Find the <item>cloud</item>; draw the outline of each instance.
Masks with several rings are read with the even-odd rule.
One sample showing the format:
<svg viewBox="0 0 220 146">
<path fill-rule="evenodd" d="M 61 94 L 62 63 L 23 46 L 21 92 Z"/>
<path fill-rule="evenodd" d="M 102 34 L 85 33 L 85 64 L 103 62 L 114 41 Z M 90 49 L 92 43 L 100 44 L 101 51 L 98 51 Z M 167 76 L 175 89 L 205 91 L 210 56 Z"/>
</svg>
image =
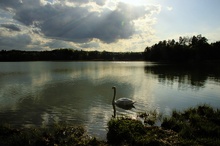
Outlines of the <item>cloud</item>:
<svg viewBox="0 0 220 146">
<path fill-rule="evenodd" d="M 51 40 L 47 42 L 42 45 L 44 48 L 48 50 L 49 49 L 65 48 L 70 48 L 78 50 L 79 50 L 81 49 L 74 44 L 73 43 L 60 40 Z"/>
<path fill-rule="evenodd" d="M 146 12 L 145 7 L 137 6 L 133 6 L 123 3 L 119 3 L 117 7 L 114 11 L 108 9 L 104 9 L 100 12 L 91 12 L 88 7 L 72 7 L 67 5 L 63 5 L 60 3 L 41 5 L 41 2 L 38 0 L 23 0 L 21 4 L 16 8 L 11 2 L 6 4 L 15 9 L 15 14 L 14 19 L 23 23 L 28 26 L 33 25 L 39 28 L 44 35 L 48 37 L 64 40 L 76 42 L 86 42 L 90 41 L 95 38 L 100 40 L 106 43 L 111 43 L 116 41 L 119 39 L 127 39 L 131 37 L 135 32 L 135 28 L 133 22 L 135 20 L 145 16 Z M 89 1 L 85 0 L 83 1 L 73 1 L 79 3 L 85 3 Z M 96 0 L 96 3 L 100 4 L 101 0 Z"/>
<path fill-rule="evenodd" d="M 99 48 L 100 46 L 98 42 L 96 42 L 92 41 L 94 42 L 84 43 L 79 46 L 82 48 Z"/>
<path fill-rule="evenodd" d="M 23 3 L 19 0 L 0 0 L 0 8 L 7 10 L 9 9 L 7 8 L 15 8 L 21 5 Z"/>
<path fill-rule="evenodd" d="M 28 45 L 28 47 L 33 46 L 36 48 L 36 44 L 31 45 L 30 42 L 34 42 L 34 37 L 37 36 L 40 40 L 44 39 L 45 41 L 39 45 L 39 49 L 46 48 L 56 48 L 71 47 L 79 49 L 82 48 L 99 48 L 106 44 L 114 43 L 114 45 L 121 40 L 128 40 L 133 39 L 136 34 L 142 35 L 142 34 L 151 29 L 152 23 L 148 23 L 151 19 L 152 14 L 158 12 L 158 8 L 153 6 L 136 6 L 114 1 L 114 3 L 106 0 L 15 0 L 0 0 L 0 9 L 9 12 L 11 15 L 10 21 L 5 21 L 0 28 L 8 29 L 8 31 L 21 32 L 15 36 L 3 36 L 5 40 L 6 38 L 10 40 L 22 39 L 21 35 L 29 36 L 29 42 L 20 41 L 24 43 L 23 47 Z M 140 27 L 135 23 L 141 21 L 144 26 Z M 111 46 L 106 47 L 111 49 Z M 24 40 L 28 40 L 26 37 Z"/>
<path fill-rule="evenodd" d="M 107 0 L 66 0 L 64 1 L 76 4 L 86 4 L 90 2 L 96 3 L 96 4 L 101 6 L 105 5 Z M 59 0 L 61 2 L 64 0 Z"/>
<path fill-rule="evenodd" d="M 0 26 L 8 29 L 12 31 L 21 31 L 21 30 L 18 25 L 14 24 L 1 24 Z"/>
<path fill-rule="evenodd" d="M 8 50 L 16 49 L 18 50 L 22 50 L 27 49 L 27 47 L 30 43 L 31 45 L 32 40 L 30 36 L 26 34 L 19 34 L 11 36 L 2 36 L 0 33 L 1 37 L 0 41 L 1 47 L 1 49 Z"/>
<path fill-rule="evenodd" d="M 172 11 L 173 9 L 173 7 L 169 6 L 167 8 L 168 11 Z"/>
</svg>

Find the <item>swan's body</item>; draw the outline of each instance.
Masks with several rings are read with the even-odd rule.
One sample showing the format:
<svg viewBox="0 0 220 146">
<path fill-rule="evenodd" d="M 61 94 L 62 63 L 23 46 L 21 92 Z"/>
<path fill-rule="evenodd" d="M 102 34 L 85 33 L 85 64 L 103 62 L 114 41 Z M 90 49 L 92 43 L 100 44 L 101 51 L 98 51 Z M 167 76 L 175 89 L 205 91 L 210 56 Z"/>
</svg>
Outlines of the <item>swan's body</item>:
<svg viewBox="0 0 220 146">
<path fill-rule="evenodd" d="M 124 106 L 129 105 L 127 106 L 132 105 L 135 103 L 131 100 L 126 98 L 119 98 L 119 99 L 115 101 L 115 104 L 118 106 L 123 105 Z"/>
<path fill-rule="evenodd" d="M 126 109 L 130 109 L 135 108 L 134 105 L 135 102 L 130 99 L 126 98 L 120 98 L 117 100 L 115 100 L 116 94 L 116 87 L 112 87 L 113 90 L 114 88 L 114 94 L 113 98 L 112 103 L 113 104 L 121 108 Z"/>
</svg>

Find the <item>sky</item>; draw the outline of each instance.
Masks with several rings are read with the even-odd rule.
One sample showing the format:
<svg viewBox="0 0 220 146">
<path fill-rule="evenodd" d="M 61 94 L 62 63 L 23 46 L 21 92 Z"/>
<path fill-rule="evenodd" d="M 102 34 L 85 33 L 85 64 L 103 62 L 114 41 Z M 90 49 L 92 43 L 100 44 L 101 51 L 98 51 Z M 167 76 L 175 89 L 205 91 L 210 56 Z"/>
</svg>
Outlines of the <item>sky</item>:
<svg viewBox="0 0 220 146">
<path fill-rule="evenodd" d="M 210 43 L 220 41 L 220 0 L 131 0 L 0 0 L 0 50 L 15 50 L 38 51 L 51 50 L 61 48 L 70 48 L 78 50 L 93 51 L 132 52 L 142 52 L 147 46 L 149 47 L 163 40 L 175 39 L 177 41 L 180 36 L 191 36 L 201 34 L 207 38 Z"/>
</svg>

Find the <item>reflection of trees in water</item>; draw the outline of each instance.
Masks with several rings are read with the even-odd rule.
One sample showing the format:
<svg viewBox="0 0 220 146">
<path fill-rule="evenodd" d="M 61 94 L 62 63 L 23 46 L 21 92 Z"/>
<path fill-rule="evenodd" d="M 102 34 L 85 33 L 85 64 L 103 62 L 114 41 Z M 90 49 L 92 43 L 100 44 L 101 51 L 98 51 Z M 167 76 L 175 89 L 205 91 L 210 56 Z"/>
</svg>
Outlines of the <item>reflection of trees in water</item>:
<svg viewBox="0 0 220 146">
<path fill-rule="evenodd" d="M 178 87 L 180 88 L 184 88 L 189 85 L 194 88 L 199 88 L 204 87 L 207 80 L 212 80 L 216 82 L 220 82 L 220 68 L 216 65 L 181 65 L 171 64 L 173 65 L 167 64 L 162 64 L 164 65 L 146 66 L 145 68 L 145 72 L 148 73 L 155 75 L 156 75 L 159 81 L 160 82 L 173 85 L 174 83 L 178 83 Z"/>
</svg>

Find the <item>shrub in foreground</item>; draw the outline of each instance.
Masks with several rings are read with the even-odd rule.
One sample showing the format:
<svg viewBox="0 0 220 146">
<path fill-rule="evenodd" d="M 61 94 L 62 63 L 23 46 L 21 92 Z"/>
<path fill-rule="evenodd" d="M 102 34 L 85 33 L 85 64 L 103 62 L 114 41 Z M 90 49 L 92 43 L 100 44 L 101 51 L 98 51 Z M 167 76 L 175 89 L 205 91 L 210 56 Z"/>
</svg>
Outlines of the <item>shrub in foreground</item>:
<svg viewBox="0 0 220 146">
<path fill-rule="evenodd" d="M 105 143 L 101 141 L 96 140 L 96 138 L 92 138 L 86 134 L 86 132 L 84 128 L 80 126 L 77 127 L 64 125 L 60 124 L 62 125 L 54 125 L 50 127 L 44 128 L 24 128 L 20 129 L 12 128 L 8 125 L 1 125 L 0 128 L 0 145 L 7 146 L 40 146 L 56 146 L 60 145 L 63 146 L 67 146 L 72 145 L 70 146 L 78 145 L 82 146 L 93 145 L 105 145 Z"/>
<path fill-rule="evenodd" d="M 220 133 L 220 112 L 218 109 L 216 110 L 207 105 L 198 105 L 200 106 L 194 108 L 190 108 L 182 112 L 177 112 L 179 111 L 174 110 L 171 117 L 167 118 L 164 118 L 163 122 L 161 126 L 166 129 L 170 129 L 175 131 L 176 132 L 183 138 L 190 141 L 195 141 L 201 145 L 220 145 L 220 139 L 219 141 Z"/>
<path fill-rule="evenodd" d="M 177 133 L 171 130 L 165 130 L 159 127 L 155 126 L 146 126 L 144 125 L 139 121 L 127 118 L 118 118 L 116 119 L 111 119 L 108 123 L 108 128 L 109 130 L 107 134 L 107 139 L 109 144 L 116 145 L 155 145 L 153 146 L 162 145 L 177 145 L 181 142 L 181 138 L 179 137 Z"/>
<path fill-rule="evenodd" d="M 219 109 L 215 110 L 209 106 L 205 105 L 201 105 L 194 108 L 190 108 L 186 110 L 181 112 L 174 110 L 171 117 L 167 117 L 163 119 L 161 127 L 157 126 L 150 126 L 154 124 L 144 123 L 140 121 L 128 118 L 112 118 L 108 123 L 107 142 L 100 141 L 95 138 L 88 136 L 84 128 L 80 126 L 76 127 L 62 124 L 56 125 L 51 126 L 46 128 L 19 128 L 21 129 L 12 128 L 8 125 L 0 125 L 0 146 L 9 146 L 13 145 L 18 146 L 36 146 L 40 145 L 45 146 L 54 146 L 58 145 L 65 146 L 84 146 L 88 145 L 92 146 L 107 145 L 145 145 L 164 146 L 179 145 L 183 146 L 194 145 L 207 145 L 216 146 L 220 145 L 220 113 Z"/>
</svg>

